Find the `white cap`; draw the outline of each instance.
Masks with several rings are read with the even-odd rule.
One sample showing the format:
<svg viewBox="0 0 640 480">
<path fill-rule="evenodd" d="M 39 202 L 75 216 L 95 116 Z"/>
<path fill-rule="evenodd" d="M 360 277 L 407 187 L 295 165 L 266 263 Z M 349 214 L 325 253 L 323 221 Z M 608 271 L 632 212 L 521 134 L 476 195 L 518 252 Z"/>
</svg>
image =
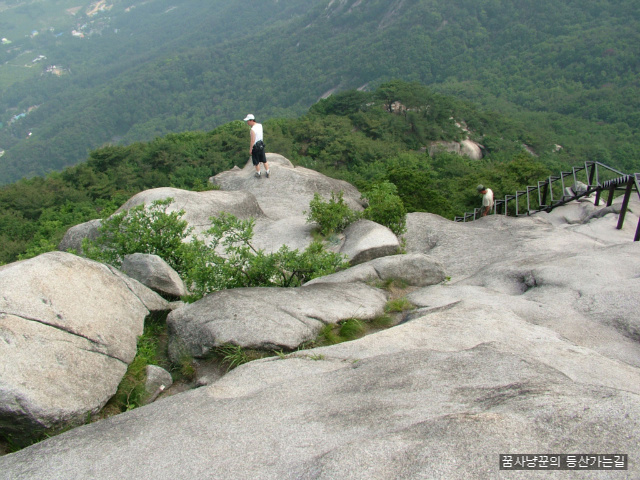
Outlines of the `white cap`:
<svg viewBox="0 0 640 480">
<path fill-rule="evenodd" d="M 248 114 L 244 119 L 243 121 L 255 120 L 255 118 L 253 114 Z"/>
</svg>

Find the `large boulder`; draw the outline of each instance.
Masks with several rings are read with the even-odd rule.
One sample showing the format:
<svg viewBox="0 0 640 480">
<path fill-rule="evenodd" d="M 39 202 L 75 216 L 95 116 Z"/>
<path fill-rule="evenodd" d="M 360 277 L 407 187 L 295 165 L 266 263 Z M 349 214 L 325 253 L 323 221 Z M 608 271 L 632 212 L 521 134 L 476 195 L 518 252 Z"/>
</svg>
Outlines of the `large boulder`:
<svg viewBox="0 0 640 480">
<path fill-rule="evenodd" d="M 114 393 L 136 351 L 137 336 L 142 335 L 144 320 L 151 312 L 168 311 L 168 303 L 139 283 L 104 265 L 62 252 L 50 252 L 31 259 L 0 267 L 0 397 L 0 431 L 17 439 L 34 437 L 44 429 L 62 426 L 85 420 L 88 413 L 97 413 Z"/>
<path fill-rule="evenodd" d="M 171 343 L 170 354 L 176 362 L 185 353 L 195 357 L 206 357 L 214 348 L 230 343 L 241 347 L 265 350 L 295 349 L 305 342 L 315 339 L 323 326 L 352 318 L 367 320 L 383 315 L 386 297 L 380 290 L 359 283 L 349 284 L 321 284 L 296 288 L 242 288 L 215 292 L 194 303 L 175 310 L 167 317 Z"/>
<path fill-rule="evenodd" d="M 351 265 L 356 265 L 377 258 L 397 254 L 400 249 L 400 244 L 398 239 L 394 233 L 388 228 L 375 222 L 365 219 L 361 219 L 349 225 L 344 231 L 344 241 L 340 249 L 340 253 L 345 254 Z"/>
<path fill-rule="evenodd" d="M 99 229 L 102 224 L 102 220 L 98 219 L 94 219 L 72 227 L 68 229 L 63 238 L 58 246 L 58 250 L 65 251 L 74 250 L 78 255 L 83 253 L 82 245 L 83 239 L 95 240 L 99 235 Z"/>
<path fill-rule="evenodd" d="M 351 208 L 357 211 L 363 210 L 363 204 L 360 193 L 356 188 L 347 182 L 328 177 L 316 171 L 301 167 L 296 167 L 287 159 L 279 154 L 267 153 L 267 159 L 271 172 L 270 178 L 257 179 L 254 175 L 255 170 L 250 160 L 243 169 L 234 169 L 220 173 L 209 180 L 225 191 L 247 191 L 254 195 L 263 211 L 270 219 L 275 220 L 297 216 L 304 217 L 310 203 L 316 192 L 327 200 L 331 197 L 331 193 L 343 192 L 344 201 Z"/>
<path fill-rule="evenodd" d="M 172 268 L 160 257 L 156 255 L 139 253 L 133 253 L 135 254 L 125 255 L 120 269 L 130 277 L 135 279 L 152 290 L 160 294 L 170 297 L 181 297 L 187 295 L 187 290 L 184 283 L 177 272 Z"/>
<path fill-rule="evenodd" d="M 115 214 L 121 213 L 141 205 L 150 206 L 153 202 L 172 198 L 173 202 L 165 209 L 168 213 L 184 210 L 183 219 L 193 228 L 193 232 L 196 236 L 200 236 L 211 227 L 210 217 L 215 217 L 222 213 L 229 213 L 241 219 L 264 217 L 264 213 L 251 193 L 244 191 L 225 192 L 216 190 L 197 192 L 168 187 L 163 187 L 143 191 L 133 196 L 118 209 Z M 102 225 L 102 220 L 92 220 L 70 228 L 57 248 L 62 251 L 73 249 L 78 253 L 82 252 L 81 246 L 84 238 L 94 239 L 99 235 L 98 228 Z"/>
<path fill-rule="evenodd" d="M 215 217 L 222 213 L 231 214 L 241 219 L 262 217 L 264 213 L 253 195 L 246 191 L 224 191 L 214 190 L 199 192 L 190 191 L 167 187 L 162 187 L 141 192 L 133 196 L 118 209 L 116 213 L 129 210 L 140 205 L 149 206 L 155 201 L 173 198 L 173 202 L 167 207 L 167 212 L 184 211 L 183 219 L 194 229 L 194 233 L 199 234 L 211 227 L 210 217 Z"/>
</svg>

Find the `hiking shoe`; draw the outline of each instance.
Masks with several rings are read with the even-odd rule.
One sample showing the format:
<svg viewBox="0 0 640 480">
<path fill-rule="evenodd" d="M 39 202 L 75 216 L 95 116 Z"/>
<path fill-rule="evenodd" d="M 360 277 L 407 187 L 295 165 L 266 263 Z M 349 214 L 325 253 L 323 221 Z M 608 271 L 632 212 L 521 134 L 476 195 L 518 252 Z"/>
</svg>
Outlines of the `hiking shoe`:
<svg viewBox="0 0 640 480">
<path fill-rule="evenodd" d="M 270 173 L 267 169 L 266 174 L 266 178 L 269 178 L 270 177 Z"/>
<path fill-rule="evenodd" d="M 256 172 L 255 175 L 256 178 L 261 178 L 261 176 L 260 172 Z"/>
</svg>

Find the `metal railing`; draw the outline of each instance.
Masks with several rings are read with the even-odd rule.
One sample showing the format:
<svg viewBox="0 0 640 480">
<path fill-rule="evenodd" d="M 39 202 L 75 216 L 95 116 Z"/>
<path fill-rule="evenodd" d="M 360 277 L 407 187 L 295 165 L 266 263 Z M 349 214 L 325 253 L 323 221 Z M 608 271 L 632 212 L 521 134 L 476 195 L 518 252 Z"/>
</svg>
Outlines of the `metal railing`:
<svg viewBox="0 0 640 480">
<path fill-rule="evenodd" d="M 495 215 L 500 214 L 519 217 L 517 216 L 531 215 L 542 211 L 549 212 L 557 207 L 591 194 L 596 193 L 595 205 L 598 206 L 603 192 L 607 192 L 607 206 L 611 206 L 616 191 L 624 190 L 624 196 L 618 222 L 617 229 L 622 228 L 629 201 L 634 188 L 640 198 L 640 173 L 628 175 L 601 163 L 590 161 L 579 167 L 572 167 L 571 172 L 561 172 L 556 176 L 549 176 L 546 180 L 538 181 L 536 186 L 527 186 L 525 190 L 518 191 L 501 199 L 495 200 L 491 213 Z M 454 221 L 459 222 L 473 221 L 481 217 L 482 208 L 475 208 L 473 212 L 467 212 L 462 216 L 456 216 Z M 640 218 L 639 220 L 634 241 L 640 241 Z"/>
</svg>

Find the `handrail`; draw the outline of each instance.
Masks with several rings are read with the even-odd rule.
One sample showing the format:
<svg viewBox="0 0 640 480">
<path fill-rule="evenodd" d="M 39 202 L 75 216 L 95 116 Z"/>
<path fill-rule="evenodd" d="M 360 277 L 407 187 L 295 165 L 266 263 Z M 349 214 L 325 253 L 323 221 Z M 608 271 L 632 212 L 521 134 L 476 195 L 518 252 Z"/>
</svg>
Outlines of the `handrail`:
<svg viewBox="0 0 640 480">
<path fill-rule="evenodd" d="M 557 207 L 591 194 L 596 193 L 595 206 L 599 205 L 601 194 L 607 192 L 607 206 L 611 206 L 616 190 L 625 190 L 623 201 L 618 221 L 617 230 L 622 228 L 630 197 L 634 187 L 640 199 L 640 173 L 626 174 L 599 162 L 587 161 L 584 166 L 572 167 L 570 172 L 562 172 L 557 176 L 550 175 L 547 179 L 537 182 L 537 186 L 527 186 L 525 190 L 519 190 L 510 195 L 505 195 L 504 199 L 495 199 L 491 214 L 503 214 L 507 216 L 516 216 L 531 215 L 542 211 L 549 212 Z M 462 216 L 456 216 L 453 221 L 460 222 L 475 221 L 481 216 L 482 208 L 475 208 L 473 212 L 467 212 Z M 639 219 L 634 241 L 640 241 L 640 219 Z M 566 177 L 572 177 L 573 185 L 568 187 L 565 182 Z M 578 179 L 582 171 L 585 176 L 583 183 Z M 521 209 L 526 197 L 526 210 Z M 606 179 L 607 174 L 615 177 Z"/>
</svg>

